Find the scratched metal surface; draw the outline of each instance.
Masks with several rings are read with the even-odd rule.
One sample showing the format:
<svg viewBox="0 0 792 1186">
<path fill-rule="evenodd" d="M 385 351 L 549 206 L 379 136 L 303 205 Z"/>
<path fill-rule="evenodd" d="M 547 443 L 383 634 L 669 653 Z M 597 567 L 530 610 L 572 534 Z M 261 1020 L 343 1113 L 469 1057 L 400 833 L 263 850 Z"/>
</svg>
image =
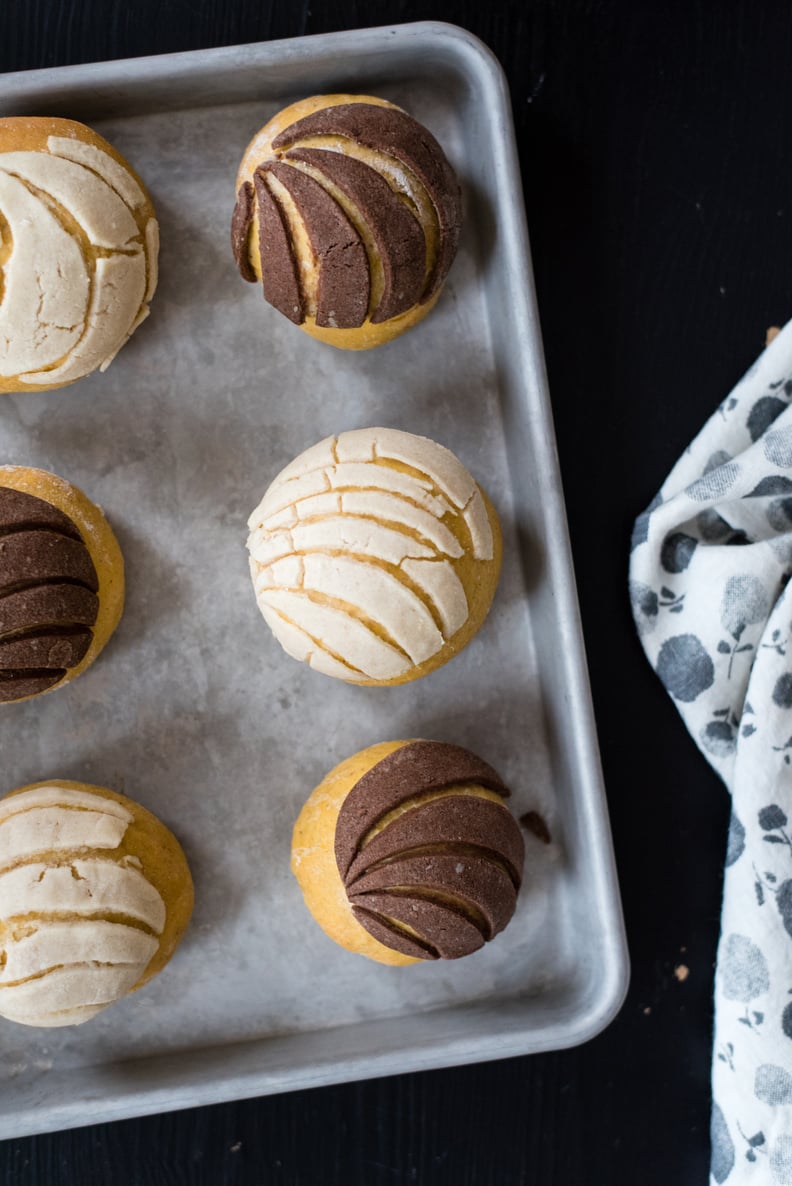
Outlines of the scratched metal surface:
<svg viewBox="0 0 792 1186">
<path fill-rule="evenodd" d="M 499 72 L 479 45 L 461 33 L 437 27 L 409 28 L 4 78 L 0 93 L 5 111 L 46 109 L 89 121 L 126 155 L 150 186 L 162 229 L 161 279 L 150 317 L 107 372 L 60 392 L 7 397 L 0 414 L 4 456 L 62 473 L 105 507 L 128 561 L 128 604 L 121 627 L 99 663 L 62 693 L 12 708 L 0 734 L 7 788 L 55 775 L 115 786 L 158 813 L 181 837 L 193 870 L 198 900 L 192 926 L 175 960 L 154 983 L 82 1028 L 42 1033 L 0 1023 L 1 1137 L 245 1095 L 575 1044 L 602 1028 L 620 1003 L 627 971 L 535 312 L 508 108 Z M 495 606 L 482 632 L 452 664 L 415 685 L 383 690 L 354 688 L 316 675 L 282 654 L 259 618 L 249 584 L 244 547 L 246 517 L 281 466 L 322 435 L 373 423 L 407 428 L 448 444 L 484 485 L 502 515 L 506 560 Z M 226 244 L 236 165 L 250 136 L 285 100 L 329 87 L 371 89 L 403 105 L 435 131 L 462 177 L 469 212 L 460 252 L 439 306 L 420 327 L 385 348 L 362 355 L 333 351 L 301 335 L 237 278 Z M 395 971 L 351 957 L 330 943 L 307 915 L 288 868 L 290 830 L 304 798 L 327 769 L 360 747 L 392 736 L 427 736 L 465 743 L 495 764 L 514 789 L 513 809 L 543 811 L 555 840 L 549 848 L 528 837 L 528 875 L 515 918 L 500 940 L 465 961 Z"/>
</svg>

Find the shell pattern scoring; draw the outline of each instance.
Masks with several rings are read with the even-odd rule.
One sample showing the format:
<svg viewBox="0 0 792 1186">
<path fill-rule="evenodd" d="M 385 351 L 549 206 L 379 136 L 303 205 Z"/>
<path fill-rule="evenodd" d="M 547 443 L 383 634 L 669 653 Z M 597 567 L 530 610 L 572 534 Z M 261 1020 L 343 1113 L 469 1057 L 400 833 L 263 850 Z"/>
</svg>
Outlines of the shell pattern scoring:
<svg viewBox="0 0 792 1186">
<path fill-rule="evenodd" d="M 0 485 L 0 704 L 33 696 L 56 686 L 84 658 L 90 646 L 99 607 L 97 573 L 88 549 L 75 523 L 65 513 L 41 498 Z"/>
<path fill-rule="evenodd" d="M 138 858 L 117 852 L 133 816 L 121 803 L 90 792 L 56 785 L 39 786 L 0 801 L 0 1016 L 25 1024 L 50 1027 L 83 1023 L 136 986 L 157 950 L 167 915 L 160 892 L 143 876 Z"/>
<path fill-rule="evenodd" d="M 157 220 L 146 215 L 148 199 L 130 172 L 99 147 L 79 139 L 52 135 L 47 139 L 47 151 L 11 151 L 0 153 L 0 390 L 5 377 L 34 387 L 69 383 L 107 365 L 149 312 L 148 305 L 156 287 L 159 238 Z"/>
<path fill-rule="evenodd" d="M 501 799 L 510 792 L 490 765 L 462 747 L 431 741 L 408 742 L 374 765 L 351 789 L 340 809 L 335 832 L 335 860 L 355 918 L 373 937 L 386 946 L 418 959 L 456 959 L 476 951 L 506 927 L 513 915 L 522 878 L 524 847 L 521 829 Z"/>
<path fill-rule="evenodd" d="M 259 252 L 264 298 L 298 326 L 313 317 L 318 327 L 359 328 L 367 318 L 376 326 L 431 300 L 438 292 L 456 255 L 462 218 L 461 193 L 457 177 L 434 136 L 404 111 L 392 105 L 360 101 L 326 105 L 281 129 L 271 142 L 271 153 L 240 188 L 232 222 L 232 246 L 242 276 L 251 282 L 257 278 L 249 258 L 251 250 Z M 248 242 L 255 218 L 257 243 Z"/>
<path fill-rule="evenodd" d="M 472 476 L 450 451 L 428 439 L 394 429 L 355 430 L 325 439 L 299 456 L 279 474 L 250 518 L 248 546 L 255 592 L 261 612 L 286 651 L 319 671 L 352 682 L 385 681 L 400 678 L 437 654 L 468 620 L 467 594 L 453 563 L 465 555 L 485 561 L 493 558 L 493 538 L 485 501 Z"/>
</svg>

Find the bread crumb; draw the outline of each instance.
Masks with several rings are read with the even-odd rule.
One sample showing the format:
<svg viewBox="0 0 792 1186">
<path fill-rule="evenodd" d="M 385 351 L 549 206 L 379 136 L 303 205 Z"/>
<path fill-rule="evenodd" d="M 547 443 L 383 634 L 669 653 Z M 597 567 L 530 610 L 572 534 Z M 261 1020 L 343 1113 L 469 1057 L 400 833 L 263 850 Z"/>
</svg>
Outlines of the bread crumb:
<svg viewBox="0 0 792 1186">
<path fill-rule="evenodd" d="M 680 983 L 684 982 L 689 976 L 689 968 L 683 964 L 675 966 L 674 975 Z"/>
<path fill-rule="evenodd" d="M 520 816 L 520 823 L 544 844 L 549 845 L 552 839 L 548 825 L 541 814 L 535 811 L 529 811 Z"/>
<path fill-rule="evenodd" d="M 772 326 L 767 329 L 766 336 L 766 340 L 765 345 L 769 346 L 773 340 L 777 337 L 780 332 L 780 327 Z"/>
</svg>

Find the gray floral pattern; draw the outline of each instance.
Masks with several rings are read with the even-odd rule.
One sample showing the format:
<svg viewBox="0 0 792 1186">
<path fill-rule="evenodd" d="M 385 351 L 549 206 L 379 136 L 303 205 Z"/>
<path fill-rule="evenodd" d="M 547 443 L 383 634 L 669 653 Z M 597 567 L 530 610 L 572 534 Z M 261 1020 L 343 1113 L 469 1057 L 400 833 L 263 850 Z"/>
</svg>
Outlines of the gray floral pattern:
<svg viewBox="0 0 792 1186">
<path fill-rule="evenodd" d="M 726 850 L 721 931 L 715 980 L 715 1031 L 712 1068 L 711 1182 L 728 1186 L 792 1184 L 792 704 L 792 365 L 792 322 L 764 352 L 681 457 L 649 507 L 635 522 L 630 567 L 630 596 L 634 618 L 648 658 L 706 759 L 721 776 L 733 799 Z"/>
<path fill-rule="evenodd" d="M 761 950 L 745 936 L 737 934 L 730 934 L 721 946 L 719 965 L 722 993 L 726 999 L 746 1003 L 767 992 L 769 985 L 769 978 L 767 964 Z"/>
<path fill-rule="evenodd" d="M 792 1103 L 792 1075 L 782 1067 L 770 1064 L 762 1064 L 756 1070 L 754 1091 L 757 1098 L 773 1107 Z"/>
<path fill-rule="evenodd" d="M 714 669 L 712 660 L 697 636 L 691 633 L 674 636 L 664 641 L 657 656 L 656 666 L 657 674 L 671 695 L 680 701 L 689 702 L 694 700 L 712 685 L 714 677 Z"/>
<path fill-rule="evenodd" d="M 729 827 L 727 850 L 725 862 L 727 867 L 735 863 L 743 853 L 745 849 L 745 829 L 734 810 L 732 810 Z"/>
</svg>

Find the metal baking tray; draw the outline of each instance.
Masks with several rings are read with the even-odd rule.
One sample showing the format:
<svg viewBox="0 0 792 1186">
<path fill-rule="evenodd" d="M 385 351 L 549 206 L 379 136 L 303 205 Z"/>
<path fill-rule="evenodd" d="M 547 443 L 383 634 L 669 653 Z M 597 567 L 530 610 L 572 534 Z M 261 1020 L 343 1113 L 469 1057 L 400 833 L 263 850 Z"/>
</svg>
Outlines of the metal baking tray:
<svg viewBox="0 0 792 1186">
<path fill-rule="evenodd" d="M 261 44 L 15 74 L 0 78 L 0 114 L 62 114 L 93 125 L 129 158 L 151 189 L 162 227 L 161 279 L 150 317 L 108 370 L 60 391 L 4 396 L 0 405 L 0 460 L 51 469 L 75 482 L 106 509 L 127 558 L 128 602 L 119 631 L 94 667 L 63 691 L 1 710 L 2 791 L 56 775 L 116 787 L 155 811 L 181 838 L 195 875 L 197 902 L 193 923 L 173 962 L 153 983 L 80 1028 L 38 1031 L 0 1021 L 0 1138 L 255 1095 L 565 1047 L 588 1040 L 613 1018 L 627 989 L 627 958 L 554 442 L 507 87 L 491 52 L 467 32 L 444 24 L 422 23 Z M 330 433 L 379 423 L 428 435 L 453 449 L 488 491 L 502 516 L 505 544 L 504 574 L 488 621 L 466 650 L 440 671 L 402 688 L 364 689 L 325 679 L 283 654 L 258 616 L 247 572 L 244 522 L 275 473 L 305 447 Z M 362 354 L 337 351 L 302 335 L 237 277 L 227 242 L 237 164 L 250 137 L 280 106 L 308 93 L 371 92 L 401 104 L 436 134 L 462 178 L 467 212 L 460 252 L 438 306 L 422 324 L 391 344 Z M 362 746 L 393 737 L 428 737 L 466 744 L 492 763 L 514 789 L 514 811 L 540 810 L 550 824 L 550 846 L 528 834 L 527 877 L 513 923 L 485 950 L 458 962 L 389 969 L 337 949 L 308 916 L 289 870 L 290 829 L 307 794 L 330 767 Z"/>
</svg>

